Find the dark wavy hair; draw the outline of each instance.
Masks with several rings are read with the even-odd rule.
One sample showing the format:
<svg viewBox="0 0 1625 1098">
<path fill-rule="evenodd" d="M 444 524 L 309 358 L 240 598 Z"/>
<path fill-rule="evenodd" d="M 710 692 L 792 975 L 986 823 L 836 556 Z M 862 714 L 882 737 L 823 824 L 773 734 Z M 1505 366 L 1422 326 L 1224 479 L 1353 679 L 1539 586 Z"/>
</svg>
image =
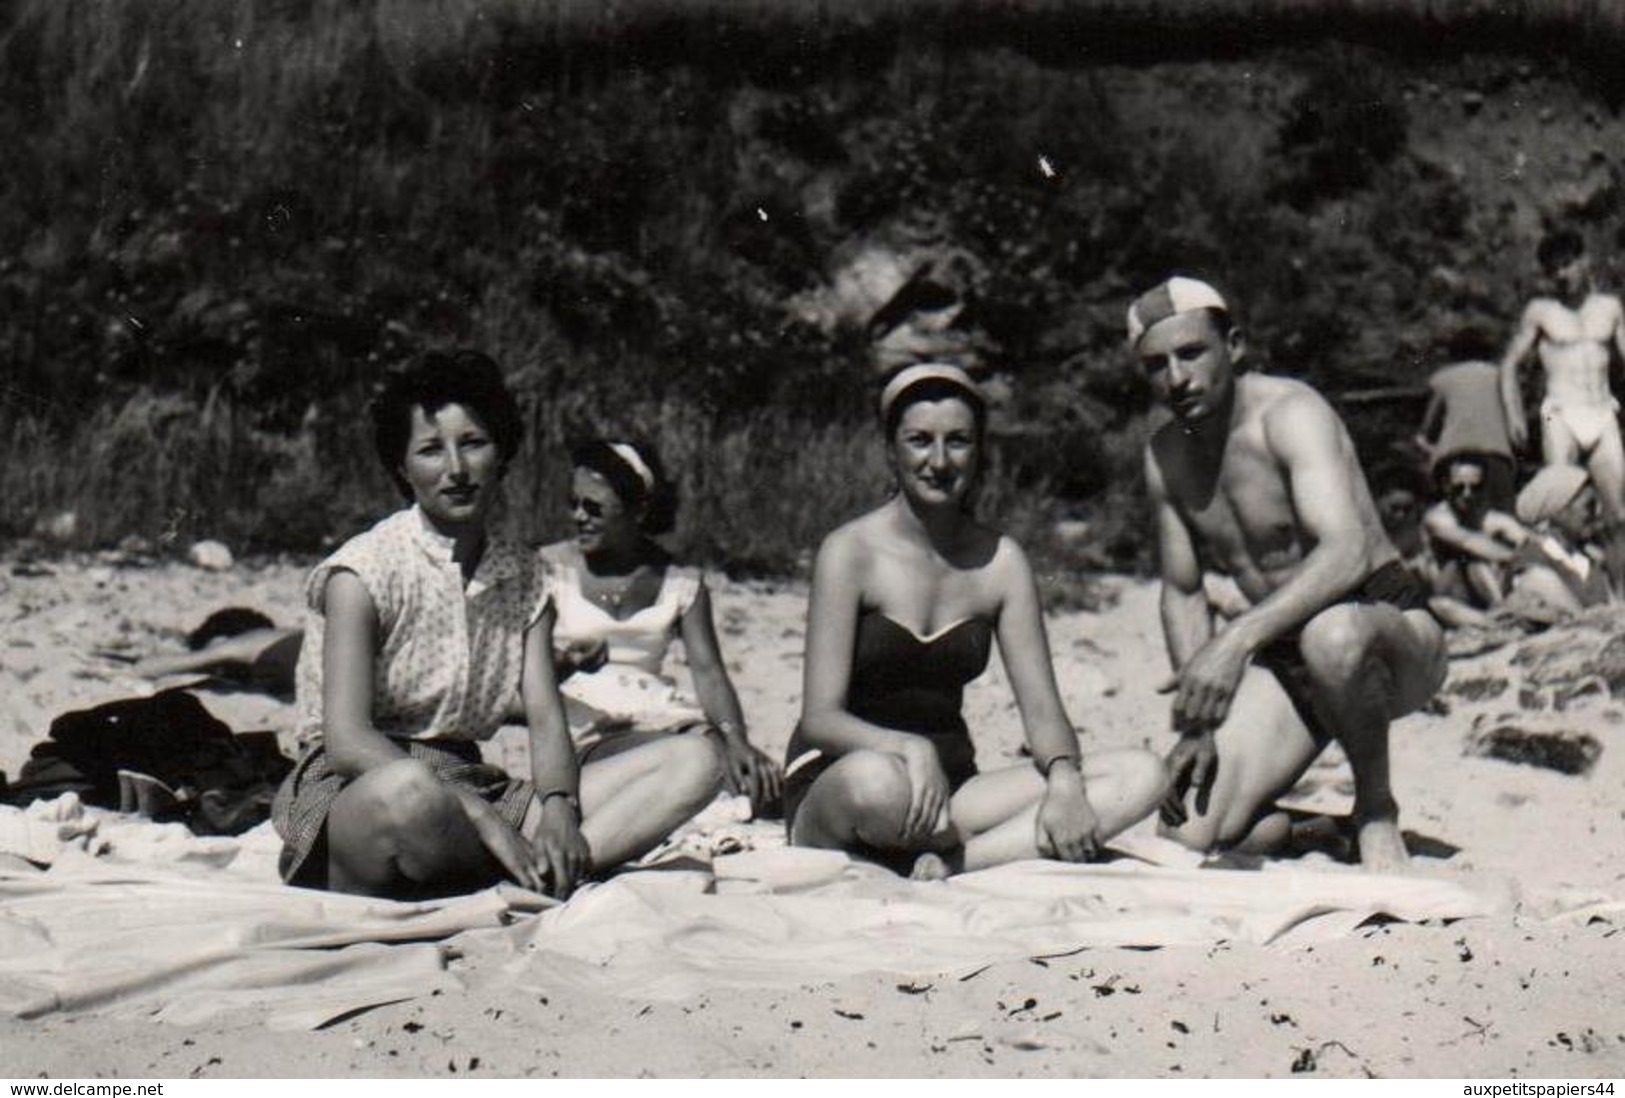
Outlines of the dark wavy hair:
<svg viewBox="0 0 1625 1098">
<path fill-rule="evenodd" d="M 474 349 L 426 352 L 402 369 L 390 374 L 369 407 L 378 458 L 404 497 L 412 499 L 411 487 L 401 472 L 411 435 L 412 411 L 417 406 L 430 413 L 455 403 L 469 410 L 491 434 L 499 456 L 501 470 L 504 474 L 523 441 L 524 425 L 518 403 L 506 385 L 500 368 L 492 358 Z"/>
<path fill-rule="evenodd" d="M 670 532 L 674 527 L 679 496 L 655 450 L 645 442 L 596 438 L 574 442 L 568 451 L 572 466 L 587 469 L 603 477 L 628 509 L 641 510 L 640 528 L 647 534 L 658 535 Z M 613 444 L 631 446 L 653 475 L 653 486 L 648 486 L 633 467 L 616 450 Z"/>
<path fill-rule="evenodd" d="M 1543 271 L 1549 275 L 1585 253 L 1586 249 L 1584 238 L 1574 229 L 1565 227 L 1549 231 L 1537 244 L 1537 259 Z"/>
</svg>

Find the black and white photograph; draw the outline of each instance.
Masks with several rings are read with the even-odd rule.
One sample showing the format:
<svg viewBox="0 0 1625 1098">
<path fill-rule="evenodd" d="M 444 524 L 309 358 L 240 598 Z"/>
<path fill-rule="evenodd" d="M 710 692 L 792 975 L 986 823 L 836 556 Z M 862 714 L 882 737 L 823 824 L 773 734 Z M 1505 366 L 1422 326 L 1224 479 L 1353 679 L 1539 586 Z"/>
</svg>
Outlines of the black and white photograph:
<svg viewBox="0 0 1625 1098">
<path fill-rule="evenodd" d="M 0 1053 L 9 1080 L 1040 1079 L 1563 1080 L 1609 1096 L 1625 1062 L 1625 580 L 1625 6 L 1599 0 L 13 0 L 0 6 Z"/>
</svg>

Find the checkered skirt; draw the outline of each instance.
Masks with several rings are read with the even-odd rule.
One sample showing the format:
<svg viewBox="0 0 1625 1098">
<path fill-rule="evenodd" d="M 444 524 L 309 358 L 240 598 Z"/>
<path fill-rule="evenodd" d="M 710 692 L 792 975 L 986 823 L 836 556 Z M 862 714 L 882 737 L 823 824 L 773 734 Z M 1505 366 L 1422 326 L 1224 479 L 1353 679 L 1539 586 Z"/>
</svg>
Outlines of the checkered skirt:
<svg viewBox="0 0 1625 1098">
<path fill-rule="evenodd" d="M 271 813 L 273 824 L 284 844 L 279 860 L 279 870 L 284 882 L 318 886 L 325 878 L 325 865 L 306 865 L 311 853 L 323 842 L 328 816 L 337 797 L 349 781 L 332 769 L 323 742 L 317 741 L 301 757 L 276 794 Z M 469 789 L 497 808 L 503 819 L 519 829 L 534 793 L 531 781 L 512 778 L 504 769 L 483 762 L 476 744 L 466 740 L 435 739 L 431 740 L 395 740 L 411 757 L 424 761 L 443 782 Z"/>
</svg>

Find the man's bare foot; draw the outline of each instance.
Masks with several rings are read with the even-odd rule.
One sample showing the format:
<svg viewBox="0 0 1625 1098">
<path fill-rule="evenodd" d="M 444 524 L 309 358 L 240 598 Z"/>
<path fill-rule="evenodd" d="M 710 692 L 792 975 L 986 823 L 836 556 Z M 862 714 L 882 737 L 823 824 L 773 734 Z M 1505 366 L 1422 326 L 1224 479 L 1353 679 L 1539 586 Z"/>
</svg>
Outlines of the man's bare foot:
<svg viewBox="0 0 1625 1098">
<path fill-rule="evenodd" d="M 1380 817 L 1365 820 L 1358 824 L 1357 839 L 1360 861 L 1363 868 L 1373 872 L 1403 872 L 1410 866 L 1410 859 L 1396 819 L 1391 817 Z"/>
<path fill-rule="evenodd" d="M 910 880 L 923 881 L 946 880 L 951 874 L 950 866 L 939 853 L 927 851 L 917 856 L 909 874 Z"/>
</svg>

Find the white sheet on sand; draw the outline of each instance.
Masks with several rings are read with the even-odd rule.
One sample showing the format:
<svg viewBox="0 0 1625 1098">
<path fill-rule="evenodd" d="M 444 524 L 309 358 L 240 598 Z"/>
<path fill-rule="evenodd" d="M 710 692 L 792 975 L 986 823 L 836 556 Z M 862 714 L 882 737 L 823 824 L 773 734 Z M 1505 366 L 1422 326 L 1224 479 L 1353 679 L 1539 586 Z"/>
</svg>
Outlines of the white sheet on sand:
<svg viewBox="0 0 1625 1098">
<path fill-rule="evenodd" d="M 829 852 L 768 848 L 707 860 L 687 857 L 588 887 L 563 906 L 507 886 L 444 902 L 405 904 L 287 888 L 274 877 L 275 837 L 263 828 L 239 840 L 192 838 L 184 829 L 90 812 L 96 828 L 79 827 L 51 850 L 54 832 L 29 832 L 27 853 L 49 869 L 0 857 L 0 1002 L 16 1015 L 90 1011 L 186 1023 L 248 1012 L 277 1028 L 311 1028 L 364 1008 L 463 984 L 544 989 L 568 984 L 643 999 L 671 999 L 731 986 L 793 986 L 875 971 L 920 978 L 1018 958 L 1064 954 L 1091 947 L 1191 945 L 1221 941 L 1291 944 L 1344 934 L 1377 913 L 1409 921 L 1464 918 L 1511 910 L 1507 896 L 1454 880 L 1370 875 L 1342 867 L 1236 870 L 1151 865 L 1134 859 L 1083 867 L 1031 861 L 933 883 L 911 883 Z M 0 818 L 0 853 L 17 828 Z M 724 829 L 736 846 L 743 829 Z"/>
</svg>

